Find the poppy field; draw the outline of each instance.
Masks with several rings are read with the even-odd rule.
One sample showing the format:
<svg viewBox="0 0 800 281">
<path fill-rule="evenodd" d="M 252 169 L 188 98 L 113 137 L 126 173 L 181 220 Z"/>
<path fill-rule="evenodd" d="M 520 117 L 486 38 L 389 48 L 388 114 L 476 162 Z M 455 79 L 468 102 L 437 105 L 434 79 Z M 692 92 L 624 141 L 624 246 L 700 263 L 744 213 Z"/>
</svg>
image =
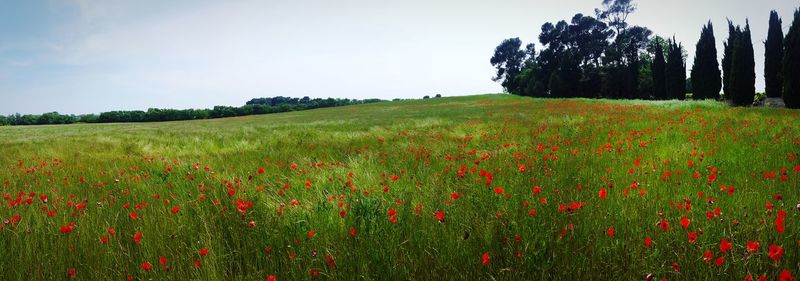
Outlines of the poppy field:
<svg viewBox="0 0 800 281">
<path fill-rule="evenodd" d="M 297 112 L 207 120 L 155 123 L 101 124 L 0 128 L 0 280 L 585 280 L 798 280 L 800 267 L 800 112 L 786 109 L 732 108 L 712 101 L 623 101 L 536 99 L 505 94 L 377 103 Z"/>
</svg>

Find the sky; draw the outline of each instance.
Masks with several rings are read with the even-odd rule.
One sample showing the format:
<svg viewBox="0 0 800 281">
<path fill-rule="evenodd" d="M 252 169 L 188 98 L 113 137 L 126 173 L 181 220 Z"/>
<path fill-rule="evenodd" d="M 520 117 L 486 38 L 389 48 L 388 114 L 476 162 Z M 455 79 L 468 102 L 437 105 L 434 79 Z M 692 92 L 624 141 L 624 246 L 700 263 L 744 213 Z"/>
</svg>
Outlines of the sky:
<svg viewBox="0 0 800 281">
<path fill-rule="evenodd" d="M 419 98 L 425 95 L 451 96 L 502 92 L 502 88 L 491 80 L 494 70 L 489 61 L 495 47 L 505 38 L 518 37 L 525 43 L 538 43 L 537 37 L 542 23 L 570 19 L 576 12 L 592 16 L 602 0 L 412 0 L 396 1 L 374 0 L 221 0 L 0 0 L 0 114 L 36 114 L 55 111 L 68 114 L 96 113 L 114 110 L 145 110 L 149 108 L 208 108 L 218 105 L 240 106 L 251 98 L 277 96 L 324 98 Z M 796 3 L 791 0 L 637 0 L 638 10 L 628 19 L 629 23 L 648 27 L 658 35 L 677 38 L 688 50 L 687 68 L 691 67 L 695 47 L 703 24 L 713 21 L 720 59 L 722 54 L 722 42 L 727 38 L 727 17 L 741 25 L 750 20 L 756 59 L 757 91 L 763 91 L 763 57 L 770 10 L 776 10 L 783 19 L 784 32 L 789 29 Z"/>
</svg>

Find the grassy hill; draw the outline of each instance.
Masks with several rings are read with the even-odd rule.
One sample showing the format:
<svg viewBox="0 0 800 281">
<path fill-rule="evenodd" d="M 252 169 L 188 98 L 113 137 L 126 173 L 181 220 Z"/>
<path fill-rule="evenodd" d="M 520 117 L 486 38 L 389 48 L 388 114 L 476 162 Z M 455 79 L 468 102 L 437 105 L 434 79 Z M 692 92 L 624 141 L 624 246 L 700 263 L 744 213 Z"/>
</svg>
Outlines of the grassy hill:
<svg viewBox="0 0 800 281">
<path fill-rule="evenodd" d="M 278 280 L 330 279 L 335 280 L 530 280 L 643 280 L 647 276 L 672 280 L 727 280 L 764 275 L 774 281 L 782 271 L 800 273 L 800 117 L 797 111 L 756 108 L 730 108 L 715 102 L 676 102 L 535 99 L 506 95 L 473 96 L 370 104 L 276 114 L 207 120 L 154 123 L 94 124 L 0 128 L 0 189 L 5 198 L 0 210 L 0 280 L 76 279 L 261 280 L 273 276 Z M 756 251 L 747 251 L 750 240 L 761 243 Z"/>
</svg>

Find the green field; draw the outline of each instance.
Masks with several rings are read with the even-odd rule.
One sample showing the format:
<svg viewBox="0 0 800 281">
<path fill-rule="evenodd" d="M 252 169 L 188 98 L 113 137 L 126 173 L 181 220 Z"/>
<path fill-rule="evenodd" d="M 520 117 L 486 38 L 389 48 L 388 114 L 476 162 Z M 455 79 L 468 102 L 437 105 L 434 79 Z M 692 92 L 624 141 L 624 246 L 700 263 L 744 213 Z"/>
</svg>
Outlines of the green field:
<svg viewBox="0 0 800 281">
<path fill-rule="evenodd" d="M 656 280 L 743 280 L 748 274 L 777 281 L 781 272 L 800 273 L 800 112 L 785 109 L 731 108 L 716 102 L 665 102 L 533 99 L 506 95 L 477 96 L 380 103 L 267 115 L 184 122 L 0 127 L 0 185 L 4 199 L 0 208 L 0 280 L 126 280 L 265 280 L 270 276 L 284 280 L 645 280 L 649 274 Z M 758 241 L 760 247 L 748 250 L 748 241 Z"/>
</svg>

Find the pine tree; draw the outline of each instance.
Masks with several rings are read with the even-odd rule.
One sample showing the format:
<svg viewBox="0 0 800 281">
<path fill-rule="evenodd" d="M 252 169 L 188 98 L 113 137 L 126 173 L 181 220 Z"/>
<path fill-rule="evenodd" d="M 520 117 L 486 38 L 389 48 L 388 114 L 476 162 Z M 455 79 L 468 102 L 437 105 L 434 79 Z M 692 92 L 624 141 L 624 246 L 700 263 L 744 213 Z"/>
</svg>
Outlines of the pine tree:
<svg viewBox="0 0 800 281">
<path fill-rule="evenodd" d="M 730 98 L 733 104 L 742 106 L 752 104 L 755 96 L 755 65 L 753 48 L 752 44 L 750 27 L 748 22 L 743 31 L 737 26 L 737 32 L 740 32 L 732 50 L 733 58 L 731 62 L 730 88 L 731 94 Z"/>
<path fill-rule="evenodd" d="M 785 50 L 783 60 L 783 81 L 784 85 L 783 90 L 783 98 L 787 107 L 792 108 L 800 108 L 800 8 L 794 12 L 794 19 L 785 39 L 784 44 Z"/>
<path fill-rule="evenodd" d="M 673 39 L 670 43 L 670 48 L 668 54 L 665 70 L 665 84 L 666 94 L 668 99 L 678 99 L 682 100 L 685 99 L 686 79 L 686 68 L 682 52 L 683 50 L 682 46 L 676 42 L 674 36 Z"/>
<path fill-rule="evenodd" d="M 772 10 L 770 15 L 768 35 L 765 43 L 765 63 L 764 74 L 766 86 L 765 90 L 768 97 L 781 97 L 783 80 L 782 79 L 781 74 L 783 59 L 783 39 L 782 22 L 776 11 Z"/>
<path fill-rule="evenodd" d="M 717 57 L 716 44 L 713 32 L 713 24 L 709 21 L 707 25 L 703 27 L 700 39 L 697 44 L 695 57 L 693 66 L 691 70 L 691 84 L 693 91 L 693 99 L 718 99 L 722 85 Z"/>
<path fill-rule="evenodd" d="M 665 70 L 666 64 L 663 51 L 662 46 L 660 42 L 655 42 L 655 56 L 654 60 L 652 64 L 653 90 L 654 97 L 659 100 L 663 100 L 667 99 L 665 84 Z"/>
</svg>

